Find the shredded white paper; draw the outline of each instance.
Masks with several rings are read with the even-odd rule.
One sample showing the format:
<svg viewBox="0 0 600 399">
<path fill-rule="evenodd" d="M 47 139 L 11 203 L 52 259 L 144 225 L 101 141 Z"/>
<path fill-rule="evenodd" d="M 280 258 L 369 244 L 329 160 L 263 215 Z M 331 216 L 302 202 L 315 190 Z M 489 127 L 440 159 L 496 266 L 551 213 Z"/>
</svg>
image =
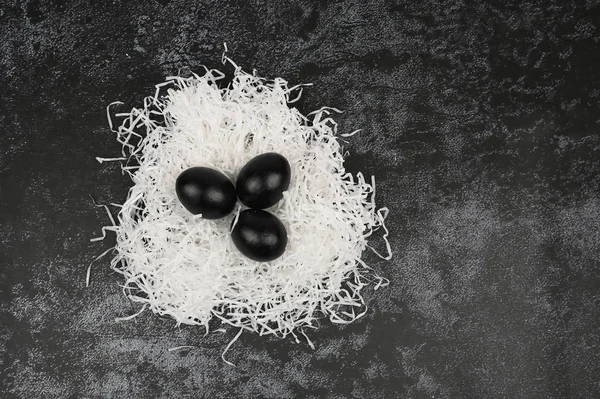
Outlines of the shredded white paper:
<svg viewBox="0 0 600 399">
<path fill-rule="evenodd" d="M 224 89 L 217 84 L 224 76 L 219 70 L 208 70 L 202 75 L 168 77 L 166 82 L 158 85 L 155 96 L 144 99 L 143 107 L 116 116 L 125 118 L 115 133 L 124 150 L 118 158 L 98 158 L 99 162 L 118 160 L 134 182 L 124 203 L 120 206 L 117 223 L 102 229 L 116 233 L 115 257 L 111 261 L 112 268 L 125 277 L 123 288 L 126 296 L 141 305 L 140 312 L 120 320 L 133 318 L 147 308 L 157 314 L 170 316 L 179 324 L 202 325 L 209 331 L 209 321 L 214 318 L 239 330 L 237 337 L 245 330 L 280 337 L 303 335 L 312 347 L 304 329 L 317 327 L 317 320 L 326 316 L 332 323 L 350 323 L 365 314 L 366 308 L 360 289 L 372 282 L 375 289 L 388 284 L 360 259 L 370 235 L 384 224 L 387 208 L 376 209 L 374 180 L 345 172 L 341 146 L 337 139 L 337 125 L 330 115 L 335 109 L 323 108 L 305 116 L 289 105 L 300 96 L 301 86 L 290 87 L 284 79 L 267 80 L 245 72 L 225 56 L 235 69 L 234 82 Z M 291 165 L 292 179 L 283 199 L 270 210 L 287 226 L 288 246 L 282 257 L 268 263 L 259 263 L 246 258 L 235 248 L 230 237 L 230 226 L 242 208 L 239 204 L 232 215 L 220 220 L 205 220 L 186 211 L 178 201 L 175 191 L 175 179 L 185 169 L 195 166 L 212 167 L 226 174 L 234 183 L 238 172 L 253 156 L 272 151 L 285 155 Z M 390 259 L 391 253 L 385 229 L 384 239 Z"/>
</svg>

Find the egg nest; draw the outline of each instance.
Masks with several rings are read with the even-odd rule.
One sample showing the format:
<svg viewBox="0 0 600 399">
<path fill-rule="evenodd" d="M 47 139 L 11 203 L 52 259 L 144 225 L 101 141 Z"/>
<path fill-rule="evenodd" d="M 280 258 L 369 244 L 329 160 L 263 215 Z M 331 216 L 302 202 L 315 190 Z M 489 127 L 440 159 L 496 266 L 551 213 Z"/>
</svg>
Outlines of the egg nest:
<svg viewBox="0 0 600 399">
<path fill-rule="evenodd" d="M 101 162 L 118 160 L 133 182 L 126 200 L 119 208 L 117 220 L 102 230 L 117 233 L 111 267 L 124 277 L 123 290 L 129 299 L 142 305 L 138 313 L 148 309 L 159 315 L 172 317 L 178 324 L 201 325 L 209 331 L 217 324 L 224 324 L 263 335 L 306 337 L 307 328 L 317 328 L 320 319 L 327 318 L 334 323 L 349 323 L 364 315 L 366 309 L 361 290 L 370 283 L 375 289 L 388 283 L 360 259 L 371 234 L 380 227 L 388 250 L 384 222 L 387 208 L 376 209 L 374 179 L 346 172 L 336 123 L 330 116 L 336 109 L 324 108 L 303 116 L 292 104 L 301 94 L 302 86 L 289 87 L 284 79 L 267 80 L 246 72 L 225 57 L 235 71 L 233 81 L 225 87 L 220 83 L 225 75 L 217 70 L 205 70 L 204 74 L 171 77 L 157 86 L 155 95 L 145 99 L 142 107 L 112 116 L 121 120 L 120 126 L 114 130 L 109 111 L 109 122 L 123 148 L 121 157 L 97 159 Z M 282 257 L 267 263 L 254 262 L 237 251 L 230 237 L 231 224 L 243 208 L 239 202 L 230 216 L 217 220 L 206 220 L 191 214 L 178 201 L 175 190 L 176 179 L 183 170 L 197 165 L 218 169 L 235 183 L 236 175 L 251 158 L 267 152 L 277 152 L 286 157 L 291 165 L 291 182 L 281 201 L 267 210 L 283 221 L 288 233 L 288 247 Z M 391 253 L 381 257 L 389 259 Z"/>
</svg>

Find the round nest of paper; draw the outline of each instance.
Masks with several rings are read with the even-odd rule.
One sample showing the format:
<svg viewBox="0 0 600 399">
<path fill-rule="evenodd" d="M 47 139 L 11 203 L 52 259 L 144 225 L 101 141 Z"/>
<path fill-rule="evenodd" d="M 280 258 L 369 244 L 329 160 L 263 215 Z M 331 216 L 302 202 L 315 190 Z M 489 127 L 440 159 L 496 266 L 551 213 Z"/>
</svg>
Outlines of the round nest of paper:
<svg viewBox="0 0 600 399">
<path fill-rule="evenodd" d="M 301 95 L 301 86 L 289 87 L 284 79 L 267 80 L 244 72 L 228 59 L 235 69 L 233 81 L 225 88 L 219 81 L 225 76 L 217 70 L 207 70 L 202 76 L 171 77 L 157 87 L 156 95 L 145 99 L 143 108 L 115 115 L 124 119 L 116 131 L 118 140 L 123 146 L 122 157 L 98 161 L 119 160 L 133 181 L 127 200 L 120 207 L 117 223 L 104 229 L 116 232 L 116 255 L 112 260 L 112 268 L 125 277 L 124 290 L 129 298 L 158 314 L 171 316 L 179 324 L 203 325 L 209 331 L 209 320 L 220 319 L 224 324 L 265 335 L 271 334 L 279 337 L 305 335 L 306 328 L 317 328 L 317 319 L 326 317 L 335 323 L 350 323 L 365 313 L 366 308 L 360 290 L 370 283 L 375 289 L 386 284 L 386 280 L 377 276 L 361 259 L 368 237 L 381 226 L 388 251 L 384 221 L 388 209 L 376 209 L 374 179 L 346 173 L 335 122 L 330 116 L 333 109 L 325 108 L 304 116 L 290 104 Z M 231 224 L 242 209 L 240 203 L 230 216 L 219 220 L 205 220 L 188 212 L 178 201 L 175 190 L 175 180 L 184 169 L 196 166 L 207 166 L 221 171 L 233 181 L 246 162 L 257 155 L 272 151 L 285 155 L 292 167 L 292 181 L 282 200 L 270 210 L 286 225 L 289 241 L 284 255 L 268 264 L 249 260 L 237 250 L 230 237 Z"/>
</svg>

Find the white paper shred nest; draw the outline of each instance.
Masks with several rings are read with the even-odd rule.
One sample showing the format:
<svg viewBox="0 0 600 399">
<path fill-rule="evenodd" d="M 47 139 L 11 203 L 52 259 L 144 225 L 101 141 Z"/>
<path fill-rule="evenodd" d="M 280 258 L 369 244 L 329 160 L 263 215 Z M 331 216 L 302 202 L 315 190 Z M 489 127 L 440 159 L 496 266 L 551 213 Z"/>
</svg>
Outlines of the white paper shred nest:
<svg viewBox="0 0 600 399">
<path fill-rule="evenodd" d="M 124 293 L 133 301 L 141 304 L 140 312 L 147 308 L 158 314 L 171 316 L 179 324 L 203 325 L 209 332 L 209 320 L 218 317 L 224 324 L 265 335 L 306 337 L 305 328 L 316 328 L 316 318 L 326 316 L 334 323 L 350 323 L 367 310 L 360 290 L 370 283 L 377 289 L 388 281 L 378 276 L 360 258 L 373 231 L 382 226 L 389 259 L 391 254 L 384 223 L 387 208 L 376 209 L 374 179 L 346 173 L 341 148 L 337 138 L 337 123 L 331 118 L 332 108 L 323 108 L 304 117 L 290 104 L 301 95 L 301 86 L 290 87 L 281 77 L 270 81 L 245 72 L 226 57 L 235 69 L 235 79 L 226 89 L 216 83 L 225 76 L 217 70 L 206 70 L 204 74 L 187 77 L 170 77 L 157 87 L 156 95 L 145 99 L 143 106 L 115 116 L 125 119 L 115 132 L 123 148 L 121 156 L 113 158 L 98 158 L 99 162 L 118 160 L 133 182 L 126 201 L 119 207 L 118 220 L 102 230 L 115 231 L 117 240 L 111 267 L 125 278 Z M 286 226 L 289 240 L 284 255 L 270 263 L 259 263 L 246 258 L 235 248 L 230 237 L 230 225 L 241 209 L 239 204 L 231 215 L 221 220 L 205 220 L 186 211 L 178 201 L 175 191 L 175 179 L 185 169 L 195 166 L 207 166 L 223 172 L 234 182 L 238 172 L 253 156 L 272 151 L 280 153 L 288 159 L 292 169 L 291 183 L 282 200 L 270 209 Z"/>
</svg>

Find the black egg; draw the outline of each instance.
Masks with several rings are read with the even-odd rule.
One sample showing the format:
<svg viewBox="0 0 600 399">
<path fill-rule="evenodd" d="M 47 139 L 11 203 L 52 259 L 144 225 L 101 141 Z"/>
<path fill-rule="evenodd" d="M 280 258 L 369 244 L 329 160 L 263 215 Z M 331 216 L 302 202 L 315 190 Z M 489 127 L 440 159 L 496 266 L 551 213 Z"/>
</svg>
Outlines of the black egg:
<svg viewBox="0 0 600 399">
<path fill-rule="evenodd" d="M 260 210 L 249 209 L 241 212 L 231 234 L 233 242 L 240 252 L 252 260 L 265 262 L 274 260 L 279 257 L 284 253 L 287 243 L 287 233 L 283 224 L 277 217 L 266 211 Z"/>
<path fill-rule="evenodd" d="M 177 179 L 176 184 L 176 192 L 179 199 L 182 204 L 187 210 L 193 214 L 201 214 L 203 219 L 216 219 L 221 218 L 229 214 L 235 206 L 237 199 L 235 188 L 232 182 L 225 175 L 218 171 L 207 167 L 193 167 L 182 172 Z"/>
<path fill-rule="evenodd" d="M 283 196 L 283 192 L 288 189 L 291 177 L 291 168 L 286 158 L 279 154 L 271 152 L 259 155 L 250 160 L 241 170 L 238 176 L 236 186 L 238 196 L 243 204 L 254 209 L 264 209 L 275 205 Z"/>
</svg>

